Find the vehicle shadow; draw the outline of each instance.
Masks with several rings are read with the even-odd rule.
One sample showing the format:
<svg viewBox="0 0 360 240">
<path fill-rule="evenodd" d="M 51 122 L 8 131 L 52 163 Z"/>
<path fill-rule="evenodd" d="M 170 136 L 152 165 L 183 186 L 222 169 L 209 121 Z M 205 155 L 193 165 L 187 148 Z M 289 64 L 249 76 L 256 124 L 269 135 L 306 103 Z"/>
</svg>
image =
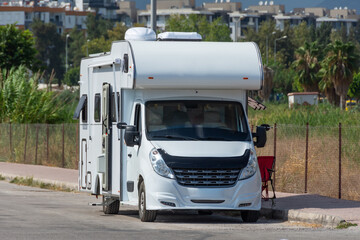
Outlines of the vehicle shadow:
<svg viewBox="0 0 360 240">
<path fill-rule="evenodd" d="M 174 211 L 159 211 L 156 218 L 155 222 L 172 224 L 173 223 L 180 224 L 178 223 L 185 224 L 225 224 L 229 225 L 234 224 L 250 224 L 245 222 L 241 219 L 240 212 L 236 213 L 233 211 L 215 211 L 210 215 L 203 215 L 198 213 L 198 211 L 192 210 L 178 210 Z M 120 210 L 118 214 L 129 217 L 139 219 L 137 210 Z M 279 221 L 269 220 L 261 216 L 256 223 L 250 223 L 253 224 L 264 224 L 268 223 L 281 222 L 279 219 Z"/>
</svg>

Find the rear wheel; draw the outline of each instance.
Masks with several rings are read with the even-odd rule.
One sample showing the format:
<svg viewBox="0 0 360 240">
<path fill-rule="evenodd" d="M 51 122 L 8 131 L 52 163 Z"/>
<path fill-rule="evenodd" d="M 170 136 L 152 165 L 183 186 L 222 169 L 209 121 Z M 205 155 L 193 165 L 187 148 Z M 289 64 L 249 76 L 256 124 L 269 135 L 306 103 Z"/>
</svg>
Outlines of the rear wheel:
<svg viewBox="0 0 360 240">
<path fill-rule="evenodd" d="M 107 198 L 103 196 L 103 212 L 106 214 L 118 214 L 119 210 L 120 202 L 118 199 L 108 198 Z"/>
<path fill-rule="evenodd" d="M 241 211 L 241 216 L 243 221 L 245 222 L 252 223 L 257 222 L 257 221 L 260 216 L 260 211 L 256 211 L 244 210 L 246 211 Z"/>
<path fill-rule="evenodd" d="M 154 210 L 147 210 L 146 207 L 146 201 L 145 186 L 143 181 L 140 185 L 139 192 L 139 201 L 138 205 L 139 209 L 139 217 L 142 222 L 154 222 L 156 218 L 157 212 Z"/>
</svg>

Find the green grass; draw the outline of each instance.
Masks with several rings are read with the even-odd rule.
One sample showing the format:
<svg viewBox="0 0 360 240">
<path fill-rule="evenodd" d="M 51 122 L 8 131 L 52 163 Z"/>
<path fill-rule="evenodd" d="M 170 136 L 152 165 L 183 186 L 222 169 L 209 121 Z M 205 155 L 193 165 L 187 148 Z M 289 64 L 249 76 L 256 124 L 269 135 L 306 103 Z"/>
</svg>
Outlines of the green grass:
<svg viewBox="0 0 360 240">
<path fill-rule="evenodd" d="M 15 177 L 9 182 L 12 183 L 25 186 L 37 187 L 39 188 L 57 191 L 71 192 L 72 191 L 71 189 L 61 185 L 46 183 L 34 180 L 32 177 L 25 177 L 27 178 L 19 177 Z"/>
<path fill-rule="evenodd" d="M 5 179 L 5 177 L 0 174 L 0 181 L 6 180 Z"/>
<path fill-rule="evenodd" d="M 254 125 L 259 125 L 265 123 L 273 125 L 274 123 L 281 124 L 304 125 L 308 122 L 310 126 L 338 126 L 340 121 L 343 125 L 352 126 L 360 126 L 360 111 L 354 109 L 350 111 L 340 110 L 339 108 L 326 103 L 321 103 L 316 106 L 296 106 L 290 110 L 287 103 L 279 104 L 271 103 L 269 102 L 264 104 L 267 106 L 267 110 L 254 110 L 249 107 L 249 115 L 250 123 Z"/>
<path fill-rule="evenodd" d="M 341 223 L 335 228 L 340 229 L 346 229 L 350 227 L 354 227 L 359 225 L 353 223 L 347 222 L 343 222 Z"/>
</svg>

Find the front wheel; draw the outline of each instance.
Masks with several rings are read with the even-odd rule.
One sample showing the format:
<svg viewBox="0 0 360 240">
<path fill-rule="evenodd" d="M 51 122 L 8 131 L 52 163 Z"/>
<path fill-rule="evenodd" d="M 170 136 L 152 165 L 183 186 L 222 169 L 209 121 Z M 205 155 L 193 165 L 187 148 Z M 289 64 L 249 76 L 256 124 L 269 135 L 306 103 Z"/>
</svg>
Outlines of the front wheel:
<svg viewBox="0 0 360 240">
<path fill-rule="evenodd" d="M 156 218 L 157 212 L 154 210 L 147 210 L 146 207 L 146 201 L 145 186 L 143 181 L 140 185 L 139 192 L 139 201 L 138 205 L 139 209 L 139 217 L 142 222 L 154 222 Z"/>
<path fill-rule="evenodd" d="M 260 216 L 260 211 L 255 211 L 247 210 L 243 210 L 245 211 L 241 211 L 241 216 L 243 221 L 249 223 L 253 223 L 257 222 L 257 221 Z"/>
<path fill-rule="evenodd" d="M 116 200 L 109 198 L 111 199 L 108 199 L 103 196 L 103 212 L 106 214 L 118 214 L 120 205 L 120 202 L 117 198 Z"/>
</svg>

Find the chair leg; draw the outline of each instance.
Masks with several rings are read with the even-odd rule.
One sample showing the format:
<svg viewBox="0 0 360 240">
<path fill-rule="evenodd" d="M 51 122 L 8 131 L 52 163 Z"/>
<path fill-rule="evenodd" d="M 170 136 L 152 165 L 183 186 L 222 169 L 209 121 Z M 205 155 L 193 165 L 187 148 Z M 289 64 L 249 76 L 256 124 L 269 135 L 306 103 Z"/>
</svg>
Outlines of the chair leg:
<svg viewBox="0 0 360 240">
<path fill-rule="evenodd" d="M 271 178 L 270 180 L 273 191 L 273 196 L 274 200 L 276 197 L 275 190 L 274 186 L 273 181 Z"/>
</svg>

